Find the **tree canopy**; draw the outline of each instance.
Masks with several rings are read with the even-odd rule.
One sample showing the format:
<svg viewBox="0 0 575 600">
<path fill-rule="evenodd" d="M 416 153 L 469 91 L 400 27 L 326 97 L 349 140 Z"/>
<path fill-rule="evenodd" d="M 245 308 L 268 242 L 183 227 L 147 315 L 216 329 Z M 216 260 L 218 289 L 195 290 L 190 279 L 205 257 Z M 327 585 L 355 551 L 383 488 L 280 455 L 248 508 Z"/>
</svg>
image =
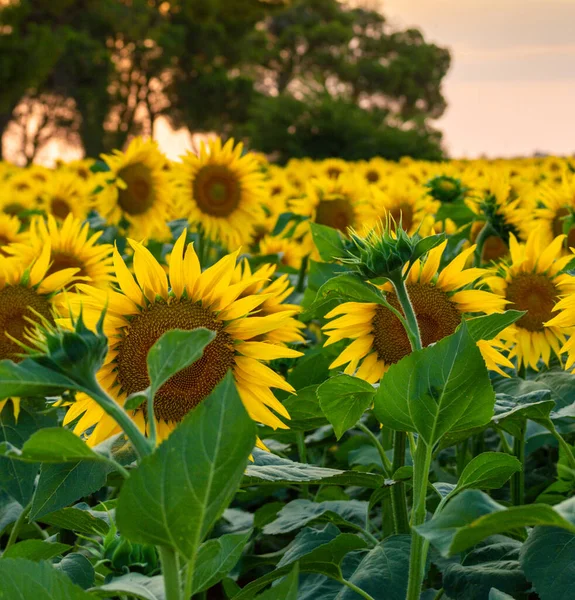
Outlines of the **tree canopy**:
<svg viewBox="0 0 575 600">
<path fill-rule="evenodd" d="M 151 133 L 156 119 L 163 114 L 174 127 L 186 126 L 192 131 L 210 131 L 245 138 L 252 148 L 275 153 L 280 161 L 292 156 L 366 158 L 376 154 L 393 159 L 405 154 L 432 159 L 441 158 L 441 135 L 428 124 L 446 109 L 440 86 L 450 64 L 449 51 L 426 41 L 419 29 L 394 30 L 379 11 L 351 7 L 336 0 L 24 0 L 5 4 L 0 11 L 0 134 L 8 133 L 19 142 L 20 161 L 30 162 L 46 141 L 55 136 L 82 144 L 86 153 L 93 156 L 124 145 L 130 136 Z"/>
</svg>

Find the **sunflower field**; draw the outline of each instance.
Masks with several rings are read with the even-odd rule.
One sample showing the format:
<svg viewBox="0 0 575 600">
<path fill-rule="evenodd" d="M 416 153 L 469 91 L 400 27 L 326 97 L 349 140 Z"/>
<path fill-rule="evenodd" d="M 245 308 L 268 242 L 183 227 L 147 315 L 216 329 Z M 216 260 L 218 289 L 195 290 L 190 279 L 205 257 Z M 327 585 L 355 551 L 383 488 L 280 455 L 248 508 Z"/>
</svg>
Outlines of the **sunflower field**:
<svg viewBox="0 0 575 600">
<path fill-rule="evenodd" d="M 566 158 L 432 162 L 371 160 L 364 162 L 293 160 L 279 167 L 231 140 L 208 139 L 197 152 L 169 162 L 153 141 L 135 138 L 124 151 L 49 168 L 0 163 L 0 594 L 1 600 L 191 600 L 565 600 L 575 598 L 575 163 Z"/>
</svg>

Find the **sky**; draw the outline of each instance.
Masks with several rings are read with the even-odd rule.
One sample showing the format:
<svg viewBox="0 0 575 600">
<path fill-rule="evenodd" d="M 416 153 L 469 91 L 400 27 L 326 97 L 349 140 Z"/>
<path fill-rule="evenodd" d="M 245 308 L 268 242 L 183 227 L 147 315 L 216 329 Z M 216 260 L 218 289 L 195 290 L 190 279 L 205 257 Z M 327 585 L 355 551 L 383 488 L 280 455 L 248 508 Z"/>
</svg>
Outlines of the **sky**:
<svg viewBox="0 0 575 600">
<path fill-rule="evenodd" d="M 445 145 L 451 157 L 503 156 L 530 155 L 537 151 L 553 154 L 573 154 L 575 150 L 575 0 L 366 0 L 367 4 L 381 7 L 389 22 L 402 27 L 415 25 L 421 29 L 428 40 L 449 48 L 452 53 L 452 66 L 444 81 L 444 93 L 449 107 L 435 125 L 444 132 Z"/>
</svg>

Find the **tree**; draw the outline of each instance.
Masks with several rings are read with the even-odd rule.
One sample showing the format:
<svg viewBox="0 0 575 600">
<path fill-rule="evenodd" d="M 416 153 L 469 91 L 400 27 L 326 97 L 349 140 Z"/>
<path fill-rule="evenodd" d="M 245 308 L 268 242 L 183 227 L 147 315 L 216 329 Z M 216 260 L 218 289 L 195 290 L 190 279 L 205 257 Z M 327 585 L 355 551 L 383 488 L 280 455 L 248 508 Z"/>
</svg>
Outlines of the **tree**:
<svg viewBox="0 0 575 600">
<path fill-rule="evenodd" d="M 379 12 L 365 9 L 349 9 L 336 0 L 298 0 L 269 18 L 266 25 L 267 43 L 259 85 L 264 95 L 251 105 L 249 121 L 243 130 L 258 149 L 269 152 L 274 145 L 284 160 L 290 155 L 318 158 L 331 155 L 347 158 L 368 158 L 376 153 L 391 159 L 406 153 L 420 158 L 439 159 L 442 154 L 440 146 L 441 136 L 429 126 L 428 119 L 440 117 L 446 104 L 441 92 L 441 82 L 450 65 L 450 56 L 447 50 L 426 42 L 419 30 L 393 31 Z"/>
</svg>

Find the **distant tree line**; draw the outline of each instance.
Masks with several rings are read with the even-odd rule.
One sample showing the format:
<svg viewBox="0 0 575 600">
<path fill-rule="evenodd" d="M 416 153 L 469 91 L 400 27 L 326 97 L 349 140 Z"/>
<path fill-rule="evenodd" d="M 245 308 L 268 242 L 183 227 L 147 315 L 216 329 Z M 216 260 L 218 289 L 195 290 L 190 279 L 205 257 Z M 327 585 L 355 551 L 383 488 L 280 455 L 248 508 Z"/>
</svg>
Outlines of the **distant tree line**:
<svg viewBox="0 0 575 600">
<path fill-rule="evenodd" d="M 23 162 L 31 162 L 43 145 L 54 136 L 83 145 L 87 156 L 123 147 L 130 136 L 150 133 L 157 118 L 164 115 L 175 128 L 184 126 L 193 131 L 213 131 L 246 139 L 254 149 L 274 154 L 281 163 L 292 156 L 338 156 L 350 160 L 379 155 L 393 159 L 405 155 L 429 159 L 442 158 L 441 135 L 428 122 L 442 114 L 446 105 L 440 86 L 450 64 L 450 54 L 446 49 L 426 41 L 418 29 L 393 30 L 379 11 L 352 7 L 334 0 L 9 0 L 0 7 L 0 135 L 9 131 Z"/>
</svg>

